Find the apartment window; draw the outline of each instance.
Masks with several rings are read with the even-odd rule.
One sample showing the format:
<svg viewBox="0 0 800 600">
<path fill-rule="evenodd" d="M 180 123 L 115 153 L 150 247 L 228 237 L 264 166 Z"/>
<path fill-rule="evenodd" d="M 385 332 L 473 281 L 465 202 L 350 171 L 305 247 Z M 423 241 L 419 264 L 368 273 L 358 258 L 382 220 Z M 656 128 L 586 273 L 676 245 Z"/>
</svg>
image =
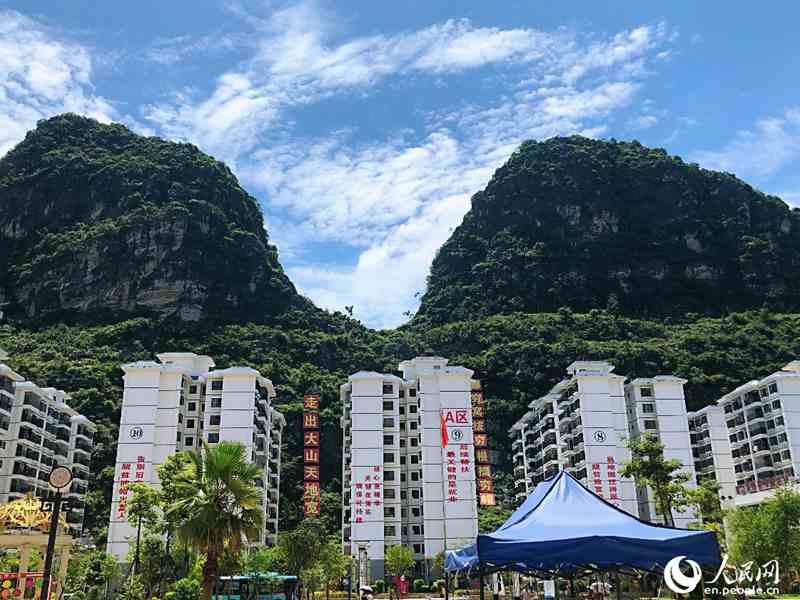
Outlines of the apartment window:
<svg viewBox="0 0 800 600">
<path fill-rule="evenodd" d="M 400 478 L 401 483 L 406 482 L 406 473 L 402 472 L 401 471 Z"/>
<path fill-rule="evenodd" d="M 422 526 L 418 525 L 412 525 L 412 535 L 421 535 L 422 533 Z"/>
<path fill-rule="evenodd" d="M 387 518 L 394 518 L 395 516 L 395 507 L 384 507 L 384 517 Z"/>
<path fill-rule="evenodd" d="M 385 537 L 392 537 L 396 536 L 396 527 L 394 526 L 389 525 L 384 527 L 384 533 Z"/>
<path fill-rule="evenodd" d="M 383 438 L 383 444 L 386 445 L 393 445 L 394 443 L 394 436 L 392 435 L 384 435 Z"/>
<path fill-rule="evenodd" d="M 400 439 L 399 442 L 399 447 L 401 448 L 405 448 L 406 446 L 406 440 L 404 439 Z"/>
<path fill-rule="evenodd" d="M 406 423 L 401 421 L 399 424 L 399 430 L 401 431 L 405 431 L 406 429 L 405 424 Z"/>
<path fill-rule="evenodd" d="M 176 439 L 177 442 L 180 442 L 182 437 L 182 433 L 181 432 L 177 432 Z"/>
<path fill-rule="evenodd" d="M 641 405 L 642 413 L 654 413 L 654 405 L 651 403 L 644 403 Z"/>
<path fill-rule="evenodd" d="M 394 405 L 393 401 L 389 400 L 390 401 L 383 401 L 383 410 L 386 411 L 393 411 L 394 409 Z"/>
<path fill-rule="evenodd" d="M 772 407 L 776 409 L 781 407 L 781 403 L 780 400 L 774 400 L 772 403 Z"/>
<path fill-rule="evenodd" d="M 406 457 L 401 455 L 400 457 L 400 461 L 399 461 L 401 465 L 405 465 L 406 463 Z"/>
<path fill-rule="evenodd" d="M 214 391 L 221 391 L 223 388 L 223 381 L 221 380 L 213 380 L 211 383 L 211 389 Z"/>
<path fill-rule="evenodd" d="M 420 517 L 421 515 L 421 508 L 419 507 L 412 507 L 411 512 L 412 516 L 415 517 Z"/>
<path fill-rule="evenodd" d="M 395 457 L 394 453 L 384 453 L 383 455 L 383 459 L 384 463 L 394 463 L 394 459 Z"/>
<path fill-rule="evenodd" d="M 393 384 L 383 384 L 382 389 L 383 394 L 385 395 L 389 395 L 393 393 Z"/>
<path fill-rule="evenodd" d="M 399 406 L 399 414 L 402 415 L 400 416 L 405 415 L 405 407 L 403 406 Z"/>
<path fill-rule="evenodd" d="M 400 495 L 401 501 L 405 500 L 407 499 L 407 495 L 405 490 L 401 490 Z M 385 493 L 389 491 L 389 489 L 385 489 Z M 387 497 L 389 496 L 384 496 Z"/>
<path fill-rule="evenodd" d="M 383 427 L 386 428 L 390 428 L 394 427 L 394 419 L 390 417 L 385 417 L 383 420 Z"/>
<path fill-rule="evenodd" d="M 405 391 L 401 386 L 398 391 L 400 399 L 405 397 Z"/>
<path fill-rule="evenodd" d="M 420 479 L 420 472 L 414 471 L 412 471 L 410 475 L 411 475 L 411 480 L 414 481 L 419 481 Z"/>
<path fill-rule="evenodd" d="M 410 456 L 410 463 L 413 464 L 419 464 L 419 455 L 415 454 Z"/>
<path fill-rule="evenodd" d="M 423 546 L 420 544 L 413 544 L 413 552 L 416 554 L 423 554 Z"/>
<path fill-rule="evenodd" d="M 770 394 L 774 394 L 778 392 L 777 385 L 778 384 L 773 383 L 769 385 L 769 392 Z"/>
<path fill-rule="evenodd" d="M 188 447 L 193 446 L 194 444 L 194 438 L 192 437 L 186 437 L 184 441 L 184 445 Z"/>
<path fill-rule="evenodd" d="M 413 421 L 409 423 L 409 426 L 410 430 L 417 430 L 418 426 L 418 423 L 414 421 Z"/>
<path fill-rule="evenodd" d="M 648 387 L 641 387 L 640 389 L 640 393 L 641 397 L 652 397 L 652 388 Z"/>
<path fill-rule="evenodd" d="M 211 400 L 211 408 L 221 408 L 222 398 L 220 397 L 212 397 Z"/>
<path fill-rule="evenodd" d="M 208 434 L 208 438 L 207 438 L 209 443 L 218 443 L 219 441 L 219 433 L 213 432 Z"/>
<path fill-rule="evenodd" d="M 191 429 L 195 428 L 195 419 L 187 419 L 186 423 L 186 427 L 189 429 Z"/>
<path fill-rule="evenodd" d="M 415 397 L 416 395 L 416 389 L 412 388 L 410 389 L 409 390 L 409 396 L 411 397 Z"/>
<path fill-rule="evenodd" d="M 189 402 L 187 407 L 189 411 L 196 411 L 197 409 L 197 403 L 195 402 Z"/>
<path fill-rule="evenodd" d="M 395 471 L 391 470 L 385 470 L 384 473 L 384 481 L 394 481 L 395 479 Z"/>
<path fill-rule="evenodd" d="M 182 423 L 183 421 L 183 415 L 179 413 L 178 416 L 178 423 Z"/>
<path fill-rule="evenodd" d="M 644 428 L 647 430 L 654 430 L 658 428 L 656 420 L 644 420 Z"/>
<path fill-rule="evenodd" d="M 211 415 L 210 418 L 210 425 L 213 426 L 217 426 L 221 424 L 221 416 L 219 415 Z"/>
<path fill-rule="evenodd" d="M 417 413 L 417 406 L 415 405 L 410 405 L 409 408 L 409 413 L 411 413 L 412 414 Z"/>
<path fill-rule="evenodd" d="M 413 447 L 417 447 L 418 445 L 418 438 L 414 437 L 412 438 L 410 438 L 410 446 Z"/>
<path fill-rule="evenodd" d="M 394 488 L 384 488 L 383 493 L 384 498 L 387 499 L 395 499 L 396 497 L 396 492 Z"/>
<path fill-rule="evenodd" d="M 189 388 L 189 393 L 192 394 L 196 394 L 197 392 L 197 385 L 191 385 Z"/>
</svg>

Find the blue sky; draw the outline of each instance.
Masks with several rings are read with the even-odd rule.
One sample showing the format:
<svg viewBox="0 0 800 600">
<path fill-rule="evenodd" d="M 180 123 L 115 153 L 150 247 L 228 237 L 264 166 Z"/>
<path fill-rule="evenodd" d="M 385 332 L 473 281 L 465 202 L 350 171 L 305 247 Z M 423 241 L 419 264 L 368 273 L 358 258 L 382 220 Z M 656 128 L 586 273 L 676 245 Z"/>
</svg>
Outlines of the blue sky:
<svg viewBox="0 0 800 600">
<path fill-rule="evenodd" d="M 38 119 L 69 110 L 127 124 L 138 132 L 191 142 L 228 164 L 264 208 L 268 231 L 292 280 L 318 304 L 334 310 L 353 304 L 357 318 L 374 327 L 396 326 L 416 307 L 432 257 L 469 208 L 469 195 L 483 188 L 493 172 L 522 140 L 577 133 L 603 138 L 636 139 L 707 167 L 734 172 L 758 188 L 800 205 L 800 36 L 796 35 L 800 4 L 788 1 L 771 3 L 598 1 L 579 3 L 532 1 L 476 2 L 235 2 L 141 1 L 137 3 L 27 0 L 0 3 L 0 155 L 10 149 Z"/>
</svg>

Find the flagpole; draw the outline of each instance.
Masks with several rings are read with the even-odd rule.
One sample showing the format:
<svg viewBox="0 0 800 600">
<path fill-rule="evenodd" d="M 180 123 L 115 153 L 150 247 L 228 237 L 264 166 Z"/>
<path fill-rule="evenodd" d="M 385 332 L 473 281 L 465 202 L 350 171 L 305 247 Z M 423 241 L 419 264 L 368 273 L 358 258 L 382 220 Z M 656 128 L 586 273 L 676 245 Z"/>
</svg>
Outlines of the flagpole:
<svg viewBox="0 0 800 600">
<path fill-rule="evenodd" d="M 441 428 L 441 442 L 442 446 L 441 450 L 442 458 L 442 491 L 443 497 L 442 501 L 443 517 L 443 541 L 444 545 L 443 552 L 443 572 L 444 570 L 444 561 L 448 543 L 446 510 L 447 502 L 447 488 L 446 484 L 447 466 L 446 450 L 449 442 L 449 438 L 444 413 L 443 407 L 440 412 Z"/>
</svg>

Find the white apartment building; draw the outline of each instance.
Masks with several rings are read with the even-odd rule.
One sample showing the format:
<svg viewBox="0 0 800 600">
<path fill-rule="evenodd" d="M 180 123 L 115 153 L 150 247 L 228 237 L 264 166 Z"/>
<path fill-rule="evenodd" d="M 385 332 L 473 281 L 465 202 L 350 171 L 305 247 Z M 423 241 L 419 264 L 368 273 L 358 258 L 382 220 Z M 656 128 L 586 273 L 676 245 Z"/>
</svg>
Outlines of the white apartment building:
<svg viewBox="0 0 800 600">
<path fill-rule="evenodd" d="M 709 479 L 717 482 L 720 487 L 720 495 L 724 504 L 728 504 L 735 499 L 736 491 L 736 480 L 730 441 L 724 413 L 721 406 L 715 404 L 707 406 L 700 410 L 688 413 L 688 422 L 693 456 L 695 463 L 696 481 L 698 485 Z"/>
<path fill-rule="evenodd" d="M 274 544 L 277 536 L 280 487 L 281 441 L 285 420 L 271 405 L 275 392 L 271 381 L 252 368 L 238 367 L 216 370 L 213 358 L 188 353 L 164 353 L 157 355 L 158 361 L 142 361 L 123 365 L 124 387 L 107 550 L 121 561 L 126 561 L 136 531 L 125 519 L 125 509 L 129 495 L 129 483 L 142 482 L 155 486 L 160 485 L 157 470 L 171 454 L 185 450 L 201 451 L 203 442 L 212 445 L 224 440 L 241 442 L 246 448 L 251 461 L 263 468 L 263 475 L 257 483 L 264 491 L 263 506 L 266 524 L 257 543 Z"/>
<path fill-rule="evenodd" d="M 638 516 L 638 501 L 634 482 L 618 477 L 623 463 L 631 457 L 625 443 L 629 435 L 624 386 L 625 377 L 614 373 L 614 366 L 604 361 L 576 361 L 567 367 L 567 378 L 558 383 L 545 395 L 530 402 L 528 411 L 511 429 L 515 479 L 518 499 L 524 498 L 542 480 L 556 474 L 560 470 L 567 470 L 589 488 L 629 513 Z"/>
<path fill-rule="evenodd" d="M 625 391 L 630 437 L 635 438 L 645 433 L 649 433 L 659 438 L 664 447 L 664 459 L 679 460 L 682 466 L 681 470 L 688 478 L 686 487 L 694 487 L 696 483 L 695 464 L 691 440 L 684 393 L 684 386 L 688 381 L 678 377 L 661 375 L 651 378 L 637 378 L 625 386 Z M 666 523 L 666 519 L 657 512 L 652 489 L 645 486 L 637 486 L 639 518 L 656 523 Z M 696 513 L 691 507 L 682 511 L 674 510 L 672 516 L 675 527 L 687 528 L 690 523 L 698 521 Z"/>
<path fill-rule="evenodd" d="M 343 499 L 342 514 L 343 546 L 345 551 L 368 561 L 370 578 L 384 578 L 384 551 L 389 545 L 402 544 L 413 549 L 416 576 L 429 575 L 433 558 L 445 548 L 455 548 L 475 539 L 478 532 L 471 406 L 472 370 L 459 366 L 452 366 L 442 357 L 418 357 L 399 364 L 402 376 L 362 371 L 355 373 L 341 386 L 343 445 Z M 447 444 L 443 446 L 443 418 L 447 435 Z"/>
<path fill-rule="evenodd" d="M 722 397 L 717 402 L 723 413 L 731 450 L 735 482 L 734 505 L 745 505 L 758 503 L 769 497 L 774 488 L 789 482 L 796 482 L 800 468 L 800 361 L 791 361 L 780 370 L 761 379 L 748 382 Z M 718 474 L 722 468 L 715 466 Z"/>
<path fill-rule="evenodd" d="M 69 406 L 69 397 L 65 392 L 49 387 L 40 387 L 17 373 L 6 364 L 0 361 L 0 505 L 29 495 L 44 496 L 50 491 L 48 480 L 50 471 L 56 466 L 66 466 L 72 470 L 73 480 L 66 492 L 69 509 L 66 513 L 67 521 L 76 533 L 82 529 L 84 513 L 84 498 L 88 489 L 91 457 L 95 427 L 88 419 Z M 0 360 L 6 360 L 9 355 L 0 349 Z"/>
</svg>

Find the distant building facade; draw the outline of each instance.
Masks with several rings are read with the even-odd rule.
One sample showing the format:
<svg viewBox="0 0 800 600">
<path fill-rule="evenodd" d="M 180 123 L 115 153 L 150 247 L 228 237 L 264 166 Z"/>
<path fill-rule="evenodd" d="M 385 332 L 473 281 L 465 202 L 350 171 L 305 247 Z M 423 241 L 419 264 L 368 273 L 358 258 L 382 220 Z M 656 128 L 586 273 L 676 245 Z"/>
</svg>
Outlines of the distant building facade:
<svg viewBox="0 0 800 600">
<path fill-rule="evenodd" d="M 415 561 L 414 574 L 421 576 L 429 574 L 432 560 L 446 547 L 451 549 L 473 540 L 478 533 L 471 403 L 471 390 L 476 384 L 469 369 L 451 365 L 442 357 L 418 357 L 399 364 L 401 376 L 362 371 L 352 374 L 341 388 L 343 444 L 343 475 L 342 538 L 344 550 L 367 564 L 370 578 L 384 578 L 384 550 L 391 545 L 402 544 L 412 549 Z"/>
<path fill-rule="evenodd" d="M 213 445 L 222 441 L 239 441 L 245 446 L 249 459 L 264 470 L 256 485 L 263 489 L 264 526 L 258 541 L 263 544 L 274 544 L 277 538 L 280 489 L 281 445 L 285 418 L 271 406 L 275 393 L 272 382 L 251 368 L 238 367 L 216 370 L 213 358 L 192 353 L 162 353 L 157 356 L 158 361 L 142 361 L 123 365 L 124 387 L 107 550 L 121 561 L 126 560 L 136 530 L 124 519 L 130 484 L 138 481 L 159 487 L 158 468 L 170 456 L 181 450 L 201 450 L 203 442 Z"/>
<path fill-rule="evenodd" d="M 622 464 L 631 457 L 625 443 L 629 435 L 624 386 L 625 377 L 614 373 L 614 366 L 604 361 L 576 361 L 567 367 L 567 377 L 556 385 L 545 395 L 531 402 L 528 411 L 511 429 L 515 479 L 518 500 L 524 497 L 541 481 L 554 475 L 560 470 L 568 471 L 589 488 L 627 512 L 638 516 L 638 498 L 633 482 L 619 477 Z"/>
<path fill-rule="evenodd" d="M 664 446 L 664 459 L 678 460 L 682 466 L 681 470 L 687 478 L 686 487 L 694 487 L 696 483 L 695 465 L 684 393 L 684 386 L 688 381 L 678 377 L 662 375 L 651 378 L 636 378 L 625 386 L 626 400 L 630 437 L 634 439 L 646 433 L 656 436 Z M 666 523 L 664 516 L 657 511 L 652 489 L 637 485 L 637 493 L 640 518 L 654 523 Z M 691 507 L 681 511 L 673 510 L 672 519 L 675 527 L 687 528 L 690 522 L 697 522 L 697 515 Z"/>
<path fill-rule="evenodd" d="M 749 381 L 719 399 L 715 405 L 692 414 L 697 424 L 706 416 L 710 430 L 717 433 L 712 438 L 722 450 L 708 454 L 708 443 L 698 450 L 701 454 L 703 476 L 713 478 L 723 486 L 720 492 L 729 505 L 741 506 L 759 503 L 770 497 L 775 488 L 790 483 L 797 484 L 800 467 L 800 361 L 792 361 L 778 371 L 758 380 Z M 729 445 L 729 450 L 721 439 L 723 431 Z"/>
<path fill-rule="evenodd" d="M 69 406 L 70 396 L 63 391 L 48 387 L 41 387 L 27 379 L 0 361 L 0 505 L 32 494 L 40 498 L 50 491 L 48 480 L 50 471 L 56 466 L 66 466 L 72 470 L 73 480 L 66 492 L 70 508 L 66 515 L 67 522 L 78 533 L 82 528 L 84 513 L 84 498 L 88 490 L 91 459 L 96 428 L 88 419 Z M 0 360 L 8 359 L 8 354 L 0 349 Z"/>
<path fill-rule="evenodd" d="M 695 485 L 694 467 L 683 388 L 685 380 L 670 376 L 658 376 L 651 379 L 636 379 L 625 385 L 626 377 L 615 373 L 613 365 L 604 361 L 576 361 L 567 367 L 567 378 L 557 384 L 546 394 L 530 403 L 529 410 L 511 429 L 515 479 L 518 500 L 524 498 L 541 481 L 554 475 L 560 470 L 567 470 L 591 490 L 632 515 L 654 522 L 666 522 L 662 515 L 657 514 L 652 491 L 620 476 L 623 464 L 631 459 L 628 441 L 645 433 L 652 433 L 665 444 L 665 457 L 679 460 L 689 480 L 689 485 Z M 681 527 L 696 519 L 692 510 L 674 511 L 672 516 L 676 526 Z"/>
</svg>

